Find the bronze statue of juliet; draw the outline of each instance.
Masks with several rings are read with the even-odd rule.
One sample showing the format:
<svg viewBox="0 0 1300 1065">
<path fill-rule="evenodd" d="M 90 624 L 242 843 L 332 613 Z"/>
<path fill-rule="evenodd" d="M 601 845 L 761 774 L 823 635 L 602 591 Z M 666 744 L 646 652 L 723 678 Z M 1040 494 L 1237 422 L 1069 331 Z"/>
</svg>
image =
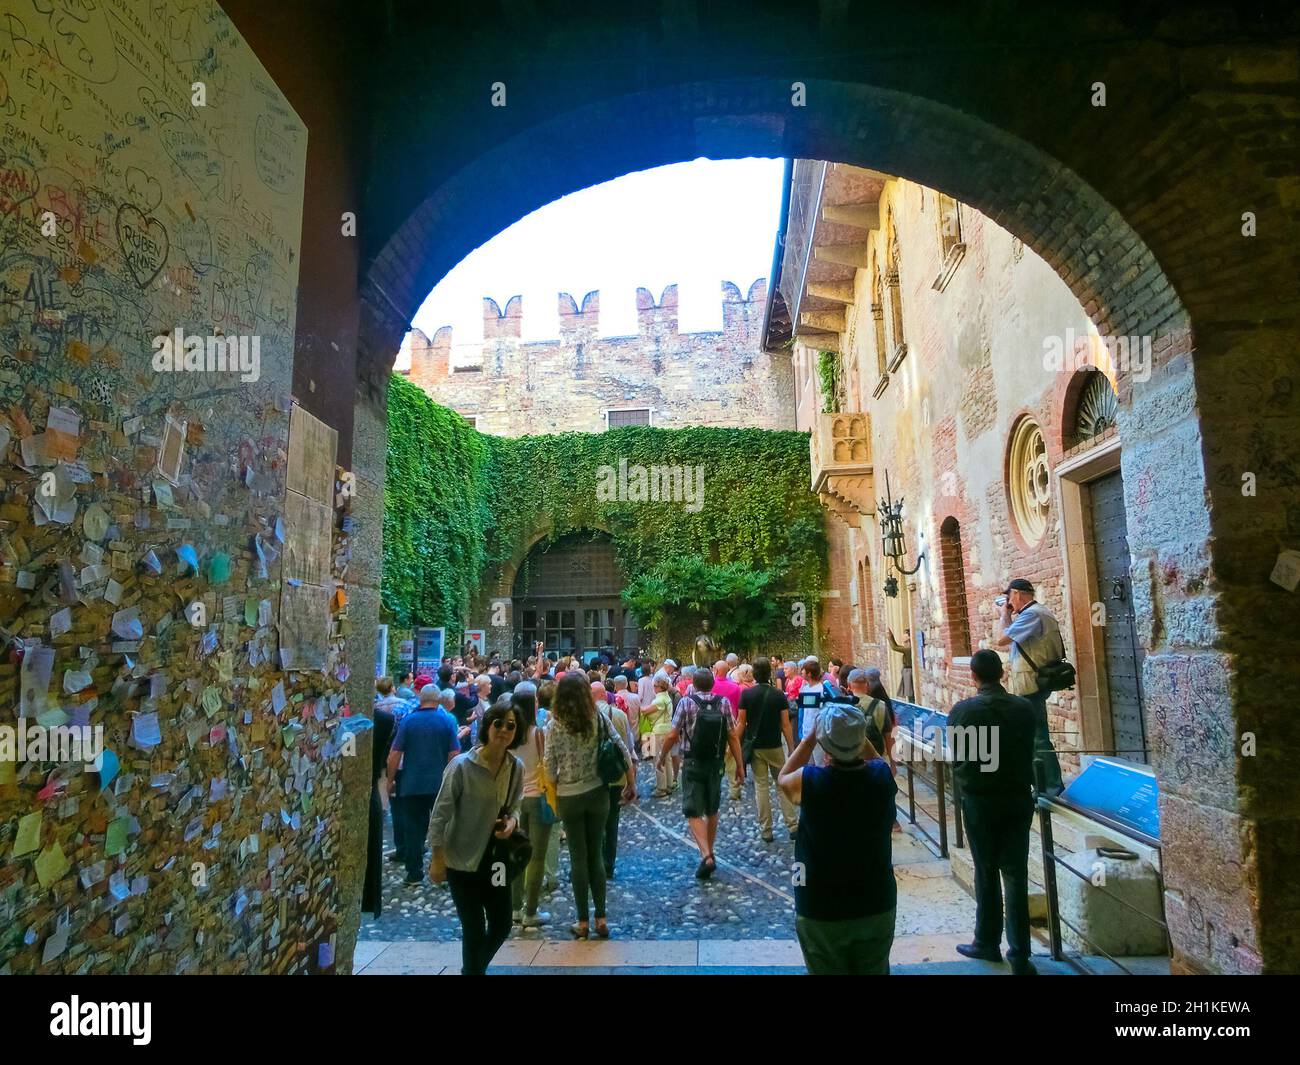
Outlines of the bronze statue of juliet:
<svg viewBox="0 0 1300 1065">
<path fill-rule="evenodd" d="M 702 622 L 703 632 L 696 638 L 692 658 L 693 664 L 697 667 L 712 668 L 715 662 L 722 658 L 722 649 L 709 632 L 710 622 L 706 619 Z"/>
</svg>

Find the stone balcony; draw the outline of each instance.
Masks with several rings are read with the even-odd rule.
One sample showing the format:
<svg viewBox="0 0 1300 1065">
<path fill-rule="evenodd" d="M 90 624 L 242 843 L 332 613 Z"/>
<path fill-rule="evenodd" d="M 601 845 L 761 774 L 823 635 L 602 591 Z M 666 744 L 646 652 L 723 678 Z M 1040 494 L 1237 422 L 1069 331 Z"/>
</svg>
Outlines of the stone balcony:
<svg viewBox="0 0 1300 1065">
<path fill-rule="evenodd" d="M 874 515 L 874 480 L 871 447 L 870 415 L 864 412 L 820 413 L 815 416 L 810 443 L 811 487 L 828 509 L 852 526 L 860 526 L 860 518 Z"/>
</svg>

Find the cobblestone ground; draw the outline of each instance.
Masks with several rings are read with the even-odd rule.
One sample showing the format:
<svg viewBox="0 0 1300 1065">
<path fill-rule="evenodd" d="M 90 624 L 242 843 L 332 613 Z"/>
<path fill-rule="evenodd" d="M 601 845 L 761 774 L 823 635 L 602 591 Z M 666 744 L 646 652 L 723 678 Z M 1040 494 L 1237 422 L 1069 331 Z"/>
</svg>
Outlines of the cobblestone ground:
<svg viewBox="0 0 1300 1065">
<path fill-rule="evenodd" d="M 642 940 L 749 939 L 791 940 L 794 936 L 793 894 L 790 885 L 793 849 L 773 798 L 775 842 L 765 844 L 760 837 L 752 782 L 747 782 L 740 802 L 730 801 L 725 785 L 716 849 L 719 869 L 708 882 L 694 877 L 699 858 L 682 816 L 680 793 L 661 800 L 652 800 L 653 770 L 642 764 L 639 773 L 640 802 L 622 809 L 616 876 L 609 884 L 607 906 L 611 930 L 617 938 Z M 908 833 L 895 834 L 895 863 L 899 886 L 897 934 L 959 932 L 973 928 L 973 902 L 948 874 L 947 867 Z M 359 939 L 385 941 L 459 941 L 459 926 L 446 885 L 404 886 L 402 865 L 385 862 L 383 915 L 378 919 L 363 914 Z M 575 918 L 566 847 L 561 843 L 558 888 L 542 898 L 540 910 L 551 914 L 551 924 L 541 931 L 513 932 L 529 938 L 569 939 L 567 929 Z M 390 822 L 386 816 L 385 853 L 392 849 Z"/>
</svg>

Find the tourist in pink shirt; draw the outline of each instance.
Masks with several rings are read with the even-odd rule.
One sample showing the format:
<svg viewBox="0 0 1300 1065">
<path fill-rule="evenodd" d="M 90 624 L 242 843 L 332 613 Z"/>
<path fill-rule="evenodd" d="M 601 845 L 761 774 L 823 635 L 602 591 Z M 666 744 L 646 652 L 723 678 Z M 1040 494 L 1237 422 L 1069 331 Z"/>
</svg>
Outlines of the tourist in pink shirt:
<svg viewBox="0 0 1300 1065">
<path fill-rule="evenodd" d="M 738 712 L 741 687 L 727 676 L 732 666 L 725 660 L 719 660 L 713 666 L 714 680 L 712 692 L 723 697 L 730 705 L 733 715 Z M 736 768 L 732 756 L 728 750 L 725 765 L 725 776 L 730 782 L 730 796 L 733 801 L 738 801 L 741 797 L 741 785 L 736 778 Z"/>
</svg>

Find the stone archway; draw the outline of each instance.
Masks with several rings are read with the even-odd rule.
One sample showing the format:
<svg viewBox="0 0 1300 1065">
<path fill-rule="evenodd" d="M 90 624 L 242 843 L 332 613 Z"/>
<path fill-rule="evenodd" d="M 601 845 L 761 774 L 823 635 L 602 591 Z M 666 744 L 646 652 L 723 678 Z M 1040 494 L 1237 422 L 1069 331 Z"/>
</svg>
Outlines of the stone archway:
<svg viewBox="0 0 1300 1065">
<path fill-rule="evenodd" d="M 1167 222 L 1153 221 L 1149 204 L 1134 201 L 1121 210 L 1049 154 L 987 123 L 919 96 L 844 82 L 808 82 L 808 91 L 828 104 L 801 114 L 786 107 L 790 86 L 774 78 L 677 86 L 601 101 L 537 124 L 492 148 L 434 189 L 376 257 L 363 284 L 361 370 L 378 398 L 389 361 L 418 301 L 464 253 L 527 211 L 581 186 L 647 167 L 701 156 L 784 155 L 846 162 L 888 172 L 931 186 L 983 212 L 1033 249 L 1064 279 L 1104 337 L 1150 337 L 1153 359 L 1148 367 L 1117 367 L 1122 458 L 1137 610 L 1145 617 L 1143 684 L 1150 694 L 1151 744 L 1161 776 L 1169 919 L 1179 965 L 1228 971 L 1257 971 L 1266 965 L 1264 906 L 1276 904 L 1279 924 L 1269 967 L 1293 963 L 1295 946 L 1282 929 L 1295 892 L 1280 872 L 1295 853 L 1294 815 L 1267 798 L 1260 763 L 1237 760 L 1235 732 L 1276 718 L 1266 691 L 1240 665 L 1259 645 L 1219 626 L 1224 611 L 1235 615 L 1259 580 L 1213 555 L 1210 498 L 1225 502 L 1216 515 L 1229 540 L 1235 485 L 1224 444 L 1241 434 L 1216 410 L 1217 445 L 1211 446 L 1207 409 L 1198 406 L 1198 382 L 1214 387 L 1235 341 L 1214 325 L 1223 315 L 1197 280 L 1199 268 L 1182 247 L 1172 247 L 1162 266 L 1133 221 L 1168 245 Z M 1181 276 L 1204 313 L 1191 313 L 1179 295 Z M 1207 732 L 1196 724 L 1207 714 L 1236 725 Z M 1263 892 L 1258 879 L 1269 869 L 1277 876 Z M 533 161 L 526 170 L 511 164 L 522 157 Z"/>
</svg>

